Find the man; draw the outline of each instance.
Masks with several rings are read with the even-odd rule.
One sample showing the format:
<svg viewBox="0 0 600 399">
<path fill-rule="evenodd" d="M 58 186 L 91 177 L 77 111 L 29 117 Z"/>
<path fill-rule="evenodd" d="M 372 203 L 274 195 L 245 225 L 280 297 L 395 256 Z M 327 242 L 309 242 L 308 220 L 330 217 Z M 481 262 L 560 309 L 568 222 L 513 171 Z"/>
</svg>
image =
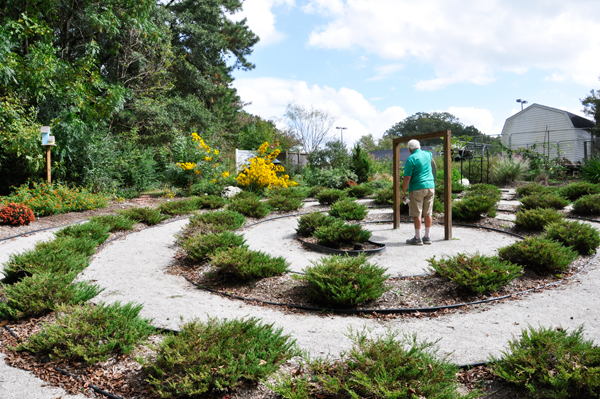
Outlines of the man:
<svg viewBox="0 0 600 399">
<path fill-rule="evenodd" d="M 431 153 L 421 150 L 419 141 L 413 139 L 408 142 L 408 148 L 411 154 L 405 163 L 401 197 L 402 201 L 405 201 L 407 189 L 409 193 L 409 216 L 414 217 L 415 236 L 411 239 L 406 240 L 406 244 L 415 245 L 431 244 L 430 231 L 432 224 L 432 213 L 434 197 L 435 180 L 436 166 Z M 421 215 L 423 214 L 425 225 L 425 234 L 421 240 Z"/>
</svg>

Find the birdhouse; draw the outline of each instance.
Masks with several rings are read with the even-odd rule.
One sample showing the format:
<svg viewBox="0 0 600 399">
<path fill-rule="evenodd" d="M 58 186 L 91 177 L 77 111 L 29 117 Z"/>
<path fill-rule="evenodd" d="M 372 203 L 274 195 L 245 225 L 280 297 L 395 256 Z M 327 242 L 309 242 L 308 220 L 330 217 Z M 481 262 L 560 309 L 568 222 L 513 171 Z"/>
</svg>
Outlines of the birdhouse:
<svg viewBox="0 0 600 399">
<path fill-rule="evenodd" d="M 54 136 L 50 136 L 50 127 L 48 126 L 42 126 L 40 130 L 41 130 L 41 134 L 42 144 L 44 146 L 55 146 L 55 138 Z"/>
</svg>

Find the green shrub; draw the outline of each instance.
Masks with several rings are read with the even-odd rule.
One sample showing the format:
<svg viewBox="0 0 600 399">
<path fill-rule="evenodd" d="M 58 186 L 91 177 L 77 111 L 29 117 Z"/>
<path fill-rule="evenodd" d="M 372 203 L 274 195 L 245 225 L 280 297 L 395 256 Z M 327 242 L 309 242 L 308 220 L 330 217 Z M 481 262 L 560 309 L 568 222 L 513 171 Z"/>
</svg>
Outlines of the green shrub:
<svg viewBox="0 0 600 399">
<path fill-rule="evenodd" d="M 563 187 L 559 189 L 559 194 L 564 197 L 571 201 L 574 201 L 584 196 L 592 194 L 600 194 L 600 186 L 587 182 L 574 182 Z"/>
<path fill-rule="evenodd" d="M 351 168 L 356 175 L 359 183 L 366 183 L 373 172 L 372 162 L 369 156 L 368 152 L 360 148 L 357 142 L 352 150 L 351 159 Z"/>
<path fill-rule="evenodd" d="M 113 354 L 126 354 L 131 353 L 135 346 L 155 332 L 149 320 L 138 317 L 143 306 L 130 303 L 123 305 L 117 302 L 110 305 L 102 303 L 96 306 L 89 304 L 78 306 L 70 306 L 62 305 L 57 307 L 56 318 L 54 324 L 44 324 L 41 331 L 29 337 L 28 342 L 17 346 L 18 351 L 24 350 L 48 354 L 51 359 L 59 359 L 82 360 L 89 364 L 105 361 Z"/>
<path fill-rule="evenodd" d="M 504 185 L 509 184 L 522 178 L 529 168 L 529 165 L 527 161 L 523 159 L 512 158 L 502 158 L 499 162 L 494 165 L 491 170 L 490 179 L 496 184 Z"/>
<path fill-rule="evenodd" d="M 499 257 L 502 259 L 525 267 L 534 269 L 539 272 L 548 273 L 559 273 L 566 269 L 577 256 L 577 252 L 565 247 L 558 242 L 548 239 L 536 237 L 531 237 L 502 248 L 498 249 Z"/>
<path fill-rule="evenodd" d="M 310 188 L 301 186 L 286 187 L 278 186 L 270 187 L 267 192 L 267 196 L 271 198 L 274 197 L 280 197 L 293 198 L 297 199 L 302 200 L 309 196 L 312 190 Z"/>
<path fill-rule="evenodd" d="M 583 163 L 581 167 L 581 174 L 584 180 L 596 184 L 600 183 L 600 156 L 591 156 L 593 157 L 586 158 Z"/>
<path fill-rule="evenodd" d="M 106 226 L 109 232 L 129 230 L 132 230 L 135 223 L 136 222 L 123 215 L 102 215 L 98 216 L 95 216 L 89 219 L 89 223 L 98 223 Z"/>
<path fill-rule="evenodd" d="M 476 195 L 482 195 L 488 197 L 494 198 L 497 203 L 501 198 L 501 192 L 499 188 L 494 185 L 480 183 L 482 184 L 474 184 L 470 186 L 467 190 L 467 196 Z"/>
<path fill-rule="evenodd" d="M 355 186 L 351 186 L 346 188 L 345 191 L 347 191 L 348 195 L 352 197 L 362 198 L 370 195 L 374 193 L 374 189 L 369 185 L 365 183 L 361 183 L 361 184 Z"/>
<path fill-rule="evenodd" d="M 494 217 L 496 214 L 496 204 L 497 200 L 496 197 L 477 194 L 472 195 L 466 195 L 459 201 L 454 201 L 452 205 L 452 211 L 453 217 L 457 220 L 470 222 L 479 220 L 484 214 L 490 217 Z"/>
<path fill-rule="evenodd" d="M 199 214 L 191 217 L 189 223 L 191 227 L 199 226 L 205 224 L 217 226 L 219 230 L 235 230 L 243 226 L 246 220 L 242 214 L 231 210 L 224 210 L 222 211 L 218 211 Z"/>
<path fill-rule="evenodd" d="M 374 202 L 378 205 L 393 205 L 393 194 L 394 196 L 393 186 L 390 186 L 385 188 L 379 189 L 377 189 L 374 194 Z"/>
<path fill-rule="evenodd" d="M 1 207 L 0 208 L 0 220 L 5 224 L 9 224 L 15 226 L 19 226 L 28 225 L 36 219 L 33 212 L 28 206 L 11 202 Z"/>
<path fill-rule="evenodd" d="M 239 198 L 235 196 L 228 206 L 228 209 L 246 216 L 256 218 L 262 218 L 270 213 L 271 209 L 266 203 L 262 202 L 256 197 L 243 197 Z"/>
<path fill-rule="evenodd" d="M 537 183 L 532 182 L 520 187 L 516 188 L 516 197 L 520 198 L 533 195 L 534 194 L 550 194 L 550 189 Z"/>
<path fill-rule="evenodd" d="M 342 354 L 342 359 L 338 361 L 315 359 L 309 365 L 312 374 L 299 376 L 291 374 L 279 379 L 276 384 L 268 384 L 275 392 L 287 399 L 306 399 L 315 397 L 332 398 L 363 398 L 382 399 L 386 398 L 471 399 L 480 395 L 477 391 L 464 394 L 459 393 L 456 378 L 459 369 L 445 358 L 439 358 L 434 343 L 418 342 L 415 335 L 398 338 L 399 333 L 388 330 L 384 335 L 372 336 L 365 331 L 351 332 L 349 337 L 353 343 L 351 350 Z"/>
<path fill-rule="evenodd" d="M 315 197 L 321 205 L 330 205 L 339 200 L 347 197 L 347 193 L 345 191 L 337 189 L 322 189 Z"/>
<path fill-rule="evenodd" d="M 216 195 L 204 195 L 196 198 L 196 208 L 203 209 L 215 209 L 222 208 L 227 203 L 227 199 Z"/>
<path fill-rule="evenodd" d="M 309 186 L 322 186 L 330 188 L 339 189 L 343 188 L 343 184 L 350 180 L 357 180 L 356 174 L 349 170 L 342 167 L 338 168 L 323 169 L 313 168 L 305 168 L 303 175 L 305 183 Z"/>
<path fill-rule="evenodd" d="M 135 221 L 149 225 L 155 225 L 169 218 L 168 216 L 161 214 L 158 210 L 148 207 L 137 207 L 135 208 L 130 208 L 117 211 L 117 213 L 129 218 Z"/>
<path fill-rule="evenodd" d="M 267 200 L 267 205 L 271 208 L 276 211 L 283 211 L 287 212 L 297 210 L 304 206 L 302 200 L 292 196 L 288 196 L 274 195 Z"/>
<path fill-rule="evenodd" d="M 515 225 L 525 230 L 540 231 L 544 229 L 544 227 L 550 223 L 564 219 L 564 215 L 555 209 L 549 208 L 534 208 L 536 209 L 523 210 L 516 213 Z"/>
<path fill-rule="evenodd" d="M 600 236 L 597 230 L 588 224 L 575 221 L 558 221 L 550 224 L 546 226 L 546 230 L 545 237 L 559 242 L 568 247 L 571 247 L 582 255 L 592 254 L 600 244 Z"/>
<path fill-rule="evenodd" d="M 214 253 L 210 258 L 211 264 L 216 268 L 220 274 L 231 276 L 239 280 L 249 280 L 265 278 L 283 274 L 289 271 L 289 263 L 282 257 L 272 257 L 265 253 L 258 251 L 252 251 L 245 247 L 234 247 Z"/>
<path fill-rule="evenodd" d="M 315 230 L 314 235 L 318 240 L 321 245 L 334 248 L 338 248 L 343 244 L 360 243 L 368 241 L 372 234 L 369 230 L 364 230 L 359 224 L 348 224 L 341 220 L 337 219 L 330 224 L 319 227 Z"/>
<path fill-rule="evenodd" d="M 537 329 L 530 327 L 522 332 L 522 337 L 509 342 L 509 350 L 504 352 L 501 359 L 492 359 L 494 363 L 491 371 L 499 377 L 524 389 L 534 398 L 548 398 L 561 399 L 578 398 L 585 399 L 598 398 L 600 394 L 600 348 L 591 341 L 584 340 L 582 325 L 570 334 L 563 328 L 547 328 L 541 327 Z"/>
<path fill-rule="evenodd" d="M 313 302 L 336 307 L 351 307 L 363 302 L 375 300 L 388 290 L 385 284 L 387 277 L 385 273 L 387 269 L 372 264 L 367 261 L 366 255 L 356 257 L 342 256 L 323 257 L 305 270 L 305 274 L 302 278 L 308 285 L 307 295 Z"/>
<path fill-rule="evenodd" d="M 68 226 L 63 228 L 54 234 L 57 237 L 62 237 L 85 238 L 91 239 L 95 244 L 97 246 L 105 242 L 110 235 L 109 230 L 109 226 L 96 222 L 90 222 Z"/>
<path fill-rule="evenodd" d="M 164 202 L 160 204 L 158 208 L 159 212 L 164 214 L 171 215 L 182 215 L 191 213 L 198 208 L 198 197 L 191 197 L 181 200 Z"/>
<path fill-rule="evenodd" d="M 11 285 L 2 285 L 1 295 L 3 299 L 0 303 L 0 318 L 17 320 L 34 316 L 40 316 L 56 309 L 59 304 L 69 304 L 73 305 L 83 303 L 98 295 L 103 289 L 86 281 L 72 283 L 78 273 L 74 271 L 66 274 L 58 273 L 40 273 L 25 277 Z"/>
<path fill-rule="evenodd" d="M 241 236 L 229 231 L 225 231 L 225 232 L 213 234 L 197 234 L 186 237 L 182 239 L 180 244 L 190 258 L 197 261 L 200 261 L 218 251 L 233 247 L 243 246 L 246 241 L 243 236 Z"/>
<path fill-rule="evenodd" d="M 298 226 L 296 229 L 296 231 L 299 236 L 306 237 L 312 236 L 318 227 L 328 225 L 334 222 L 335 218 L 332 217 L 320 212 L 311 212 L 311 213 L 303 215 L 299 218 L 298 222 Z"/>
<path fill-rule="evenodd" d="M 524 197 L 520 199 L 521 204 L 520 209 L 550 208 L 557 209 L 562 209 L 569 204 L 569 201 L 563 198 L 556 194 L 535 194 L 528 196 Z"/>
<path fill-rule="evenodd" d="M 478 253 L 472 256 L 460 254 L 437 261 L 434 257 L 428 260 L 431 267 L 441 276 L 449 279 L 468 291 L 479 294 L 489 291 L 493 292 L 498 290 L 504 285 L 508 283 L 522 274 L 522 268 L 515 264 L 500 260 L 497 256 L 489 257 Z"/>
<path fill-rule="evenodd" d="M 393 186 L 393 182 L 391 180 L 385 179 L 380 179 L 376 180 L 373 180 L 367 183 L 365 183 L 369 186 L 374 190 L 379 190 L 384 188 L 388 188 L 392 186 Z"/>
<path fill-rule="evenodd" d="M 600 195 L 586 195 L 576 200 L 573 204 L 573 213 L 580 215 L 586 216 L 593 215 L 600 215 Z"/>
<path fill-rule="evenodd" d="M 327 188 L 323 186 L 313 186 L 310 190 L 308 194 L 308 197 L 311 197 L 316 198 L 317 194 L 318 194 L 323 190 Z"/>
<path fill-rule="evenodd" d="M 358 204 L 354 198 L 344 198 L 332 204 L 329 213 L 331 216 L 345 220 L 363 220 L 366 216 L 368 212 L 367 206 L 362 204 Z"/>
<path fill-rule="evenodd" d="M 195 320 L 184 325 L 178 335 L 167 335 L 158 346 L 156 357 L 144 365 L 150 377 L 149 382 L 154 393 L 164 398 L 183 397 L 195 397 L 214 390 L 234 389 L 242 380 L 253 382 L 257 382 L 276 371 L 281 363 L 291 358 L 295 353 L 293 340 L 271 325 L 265 325 L 255 318 L 239 320 L 221 320 L 209 319 L 206 323 Z"/>
</svg>

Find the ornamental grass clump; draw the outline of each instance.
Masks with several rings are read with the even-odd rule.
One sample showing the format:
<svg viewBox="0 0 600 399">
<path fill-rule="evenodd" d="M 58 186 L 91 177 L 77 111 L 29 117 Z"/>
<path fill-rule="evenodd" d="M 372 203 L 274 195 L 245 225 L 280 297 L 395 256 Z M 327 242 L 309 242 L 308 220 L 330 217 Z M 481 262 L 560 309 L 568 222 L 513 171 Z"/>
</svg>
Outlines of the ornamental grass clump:
<svg viewBox="0 0 600 399">
<path fill-rule="evenodd" d="M 102 303 L 98 305 L 88 304 L 73 306 L 62 305 L 57 308 L 55 321 L 51 324 L 44 324 L 41 331 L 29 337 L 28 342 L 18 345 L 17 350 L 47 354 L 52 359 L 58 360 L 65 359 L 72 361 L 84 361 L 89 365 L 108 360 L 111 355 L 130 354 L 134 347 L 156 332 L 150 321 L 139 316 L 142 306 L 129 303 L 122 305 L 118 302 L 109 305 Z"/>
<path fill-rule="evenodd" d="M 244 216 L 237 212 L 229 210 L 221 210 L 223 211 L 218 211 L 199 214 L 190 217 L 189 227 L 193 229 L 202 226 L 212 225 L 220 232 L 227 230 L 233 231 L 243 226 L 246 220 Z"/>
<path fill-rule="evenodd" d="M 78 273 L 75 271 L 66 274 L 47 272 L 24 277 L 19 281 L 10 285 L 1 284 L 0 295 L 2 299 L 0 303 L 0 318 L 15 320 L 42 315 L 55 310 L 59 304 L 73 305 L 83 303 L 93 298 L 103 291 L 99 286 L 85 281 L 72 283 Z"/>
<path fill-rule="evenodd" d="M 4 224 L 9 224 L 15 226 L 19 226 L 28 225 L 36 219 L 33 212 L 28 206 L 11 202 L 0 208 L 0 221 Z"/>
<path fill-rule="evenodd" d="M 318 304 L 336 307 L 352 307 L 364 302 L 375 300 L 388 290 L 384 282 L 389 276 L 385 274 L 387 269 L 369 263 L 365 255 L 355 257 L 347 256 L 340 256 L 324 257 L 314 263 L 305 270 L 305 274 L 302 278 L 308 285 L 307 293 L 310 300 Z"/>
<path fill-rule="evenodd" d="M 321 205 L 330 205 L 334 203 L 339 200 L 347 197 L 347 192 L 337 189 L 329 188 L 325 188 L 318 193 L 315 197 Z"/>
<path fill-rule="evenodd" d="M 374 189 L 369 185 L 365 183 L 361 183 L 361 184 L 353 186 L 351 186 L 345 189 L 345 191 L 347 191 L 349 196 L 358 198 L 362 198 L 370 195 L 374 193 Z"/>
<path fill-rule="evenodd" d="M 479 392 L 475 391 L 465 394 L 458 392 L 459 385 L 455 378 L 460 369 L 448 361 L 446 357 L 439 357 L 435 342 L 418 342 L 416 335 L 400 337 L 398 332 L 388 330 L 385 334 L 374 336 L 363 330 L 359 332 L 350 332 L 348 336 L 354 345 L 350 350 L 342 353 L 341 360 L 317 359 L 308 361 L 308 372 L 301 375 L 293 373 L 278 378 L 274 384 L 266 384 L 285 399 L 332 398 L 359 398 L 382 399 L 394 398 L 401 399 L 407 398 L 448 399 L 472 399 L 479 396 Z"/>
<path fill-rule="evenodd" d="M 167 335 L 158 346 L 155 358 L 144 362 L 144 368 L 149 376 L 148 380 L 154 393 L 162 398 L 185 397 L 197 397 L 208 392 L 234 389 L 241 381 L 258 382 L 276 371 L 280 365 L 296 354 L 295 343 L 288 335 L 284 335 L 281 329 L 269 324 L 262 324 L 259 319 L 253 318 L 237 320 L 221 320 L 209 318 L 206 322 L 195 320 L 185 324 L 177 335 Z"/>
<path fill-rule="evenodd" d="M 549 194 L 534 194 L 521 198 L 520 201 L 521 202 L 520 209 L 550 208 L 557 209 L 557 210 L 562 209 L 569 204 L 568 200 L 556 194 L 551 193 Z"/>
<path fill-rule="evenodd" d="M 296 229 L 297 235 L 304 237 L 309 237 L 313 235 L 317 228 L 328 225 L 332 223 L 336 220 L 334 217 L 326 215 L 325 213 L 317 212 L 311 212 L 311 213 L 303 215 L 299 218 L 298 222 L 298 226 Z"/>
<path fill-rule="evenodd" d="M 334 217 L 345 220 L 363 220 L 366 216 L 368 212 L 367 206 L 362 204 L 358 204 L 355 198 L 344 198 L 332 204 L 330 209 L 329 214 Z"/>
<path fill-rule="evenodd" d="M 239 198 L 239 194 L 234 197 L 228 206 L 228 210 L 236 212 L 249 217 L 258 218 L 263 218 L 271 212 L 271 207 L 264 202 L 261 202 L 258 198 L 253 196 L 244 198 L 244 197 Z"/>
<path fill-rule="evenodd" d="M 516 213 L 515 225 L 521 229 L 533 231 L 541 231 L 549 224 L 564 219 L 564 214 L 552 208 L 534 208 L 536 209 L 523 210 Z"/>
<path fill-rule="evenodd" d="M 573 213 L 584 216 L 595 216 L 600 215 L 600 195 L 595 194 L 593 195 L 587 195 L 583 196 L 576 200 L 573 204 Z"/>
<path fill-rule="evenodd" d="M 533 398 L 567 399 L 571 398 L 586 399 L 598 398 L 600 394 L 600 348 L 591 341 L 585 340 L 583 336 L 583 326 L 579 327 L 570 334 L 562 327 L 548 328 L 543 327 L 535 328 L 530 326 L 528 330 L 523 330 L 521 338 L 509 342 L 509 350 L 505 351 L 499 359 L 493 358 L 492 372 L 502 379 L 523 389 Z"/>
<path fill-rule="evenodd" d="M 105 242 L 110 235 L 109 230 L 110 232 L 109 226 L 93 221 L 65 227 L 55 233 L 55 237 L 62 237 L 85 238 L 91 239 L 95 244 L 97 246 Z"/>
<path fill-rule="evenodd" d="M 595 228 L 588 224 L 575 221 L 560 221 L 546 225 L 545 232 L 545 237 L 549 239 L 557 241 L 567 247 L 571 247 L 582 255 L 587 255 L 593 253 L 600 244 L 600 236 L 598 232 Z"/>
<path fill-rule="evenodd" d="M 155 225 L 169 218 L 169 216 L 161 214 L 160 211 L 149 207 L 136 207 L 117 211 L 118 214 L 125 216 L 137 222 L 143 223 L 149 225 Z"/>
<path fill-rule="evenodd" d="M 102 215 L 98 216 L 95 216 L 89 219 L 89 223 L 98 223 L 106 226 L 110 232 L 132 230 L 135 223 L 135 221 L 125 216 L 121 215 Z"/>
<path fill-rule="evenodd" d="M 505 247 L 500 248 L 498 251 L 500 259 L 543 273 L 559 273 L 565 270 L 578 255 L 576 251 L 574 251 L 570 248 L 565 247 L 559 242 L 544 238 L 536 237 L 531 237 Z"/>
<path fill-rule="evenodd" d="M 197 234 L 185 237 L 179 243 L 191 260 L 201 261 L 207 257 L 214 254 L 219 251 L 234 247 L 244 246 L 246 240 L 241 236 L 229 231 L 225 231 L 225 232 L 213 234 Z"/>
<path fill-rule="evenodd" d="M 217 270 L 219 274 L 232 277 L 238 280 L 245 281 L 271 277 L 289 272 L 289 263 L 282 257 L 273 257 L 268 254 L 258 251 L 253 251 L 243 247 L 232 247 L 225 250 L 219 251 L 210 256 L 210 262 Z"/>
<path fill-rule="evenodd" d="M 600 187 L 599 185 L 587 182 L 574 182 L 563 187 L 559 189 L 559 194 L 564 197 L 571 201 L 575 201 L 584 196 L 594 194 L 600 194 Z"/>
<path fill-rule="evenodd" d="M 274 195 L 268 199 L 267 204 L 272 210 L 277 211 L 282 211 L 287 212 L 294 211 L 300 209 L 303 205 L 303 201 L 295 197 L 291 196 Z"/>
<path fill-rule="evenodd" d="M 338 248 L 344 244 L 348 244 L 363 243 L 369 240 L 373 232 L 364 229 L 358 224 L 346 224 L 343 220 L 337 219 L 328 224 L 320 227 L 316 229 L 313 235 L 316 237 L 320 245 L 333 248 Z"/>
<path fill-rule="evenodd" d="M 436 261 L 435 256 L 428 260 L 430 267 L 441 276 L 449 279 L 454 282 L 467 291 L 478 294 L 497 291 L 503 286 L 519 276 L 523 273 L 522 267 L 513 263 L 501 260 L 496 256 L 489 257 L 478 253 L 474 255 L 460 254 Z"/>
</svg>

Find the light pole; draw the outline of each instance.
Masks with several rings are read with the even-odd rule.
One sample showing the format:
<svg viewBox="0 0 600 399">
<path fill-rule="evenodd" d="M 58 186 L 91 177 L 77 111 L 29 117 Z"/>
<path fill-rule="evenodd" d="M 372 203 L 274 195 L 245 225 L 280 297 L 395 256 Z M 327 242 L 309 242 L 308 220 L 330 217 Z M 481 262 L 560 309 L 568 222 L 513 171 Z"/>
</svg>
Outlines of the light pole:
<svg viewBox="0 0 600 399">
<path fill-rule="evenodd" d="M 520 99 L 517 99 L 516 102 L 521 103 L 521 110 L 523 110 L 523 105 L 528 103 L 528 101 Z"/>
<path fill-rule="evenodd" d="M 343 145 L 343 130 L 347 129 L 347 127 L 336 127 L 336 129 L 340 129 L 341 138 L 341 142 Z"/>
</svg>

